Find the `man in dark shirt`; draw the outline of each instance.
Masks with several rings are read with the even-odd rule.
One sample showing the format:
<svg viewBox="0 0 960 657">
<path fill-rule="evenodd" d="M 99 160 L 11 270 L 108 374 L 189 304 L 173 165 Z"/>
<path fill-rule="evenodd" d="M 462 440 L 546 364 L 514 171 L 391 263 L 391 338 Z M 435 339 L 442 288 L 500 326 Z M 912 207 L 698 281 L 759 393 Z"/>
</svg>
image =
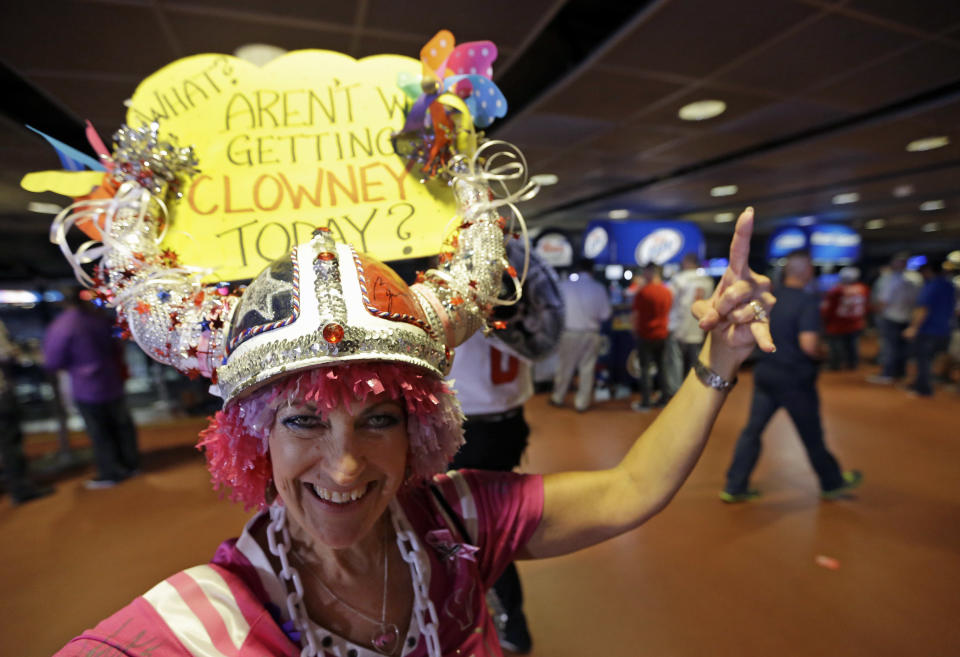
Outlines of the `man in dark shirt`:
<svg viewBox="0 0 960 657">
<path fill-rule="evenodd" d="M 67 296 L 68 309 L 56 318 L 48 328 L 44 340 L 45 367 L 49 370 L 66 370 L 70 376 L 73 399 L 82 416 L 93 446 L 97 477 L 85 483 L 87 489 L 108 488 L 136 473 L 140 465 L 136 429 L 124 400 L 123 369 L 120 345 L 112 336 L 112 320 L 81 299 L 82 290 L 78 288 Z"/>
<path fill-rule="evenodd" d="M 922 266 L 919 270 L 924 279 L 924 285 L 912 314 L 911 323 L 903 332 L 903 338 L 913 341 L 913 349 L 916 360 L 916 379 L 910 388 L 914 394 L 926 397 L 932 396 L 931 371 L 933 359 L 937 354 L 946 350 L 949 343 L 952 319 L 955 307 L 955 290 L 953 284 L 941 275 L 940 264 L 931 262 Z"/>
<path fill-rule="evenodd" d="M 738 440 L 721 499 L 729 503 L 745 501 L 759 496 L 759 492 L 749 487 L 749 478 L 758 460 L 761 449 L 761 435 L 772 416 L 782 406 L 787 410 L 799 434 L 811 464 L 819 479 L 823 499 L 835 499 L 860 484 L 863 476 L 857 471 L 842 472 L 836 460 L 824 444 L 816 383 L 819 356 L 820 311 L 817 298 L 804 289 L 813 277 L 813 265 L 807 252 L 794 252 L 787 257 L 782 287 L 774 292 L 777 302 L 770 314 L 770 331 L 777 348 L 775 352 L 762 354 L 754 369 L 754 391 L 748 422 Z"/>
</svg>

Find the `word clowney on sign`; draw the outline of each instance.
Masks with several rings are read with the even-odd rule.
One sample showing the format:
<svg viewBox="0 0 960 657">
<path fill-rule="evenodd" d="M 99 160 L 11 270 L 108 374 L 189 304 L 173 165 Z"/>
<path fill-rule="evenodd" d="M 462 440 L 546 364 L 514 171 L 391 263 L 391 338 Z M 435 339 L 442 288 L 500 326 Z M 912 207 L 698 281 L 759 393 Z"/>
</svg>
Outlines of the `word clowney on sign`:
<svg viewBox="0 0 960 657">
<path fill-rule="evenodd" d="M 163 134 L 175 136 L 180 146 L 193 145 L 201 168 L 171 208 L 172 220 L 164 245 L 177 251 L 185 264 L 213 269 L 212 279 L 229 280 L 252 278 L 267 264 L 308 239 L 314 228 L 328 227 L 337 238 L 384 261 L 437 254 L 446 224 L 457 210 L 448 187 L 441 182 L 421 183 L 394 152 L 389 136 L 403 125 L 405 96 L 396 84 L 398 72 L 417 75 L 422 67 L 418 60 L 394 55 L 380 55 L 358 60 L 336 52 L 312 50 L 288 53 L 261 68 L 228 55 L 198 55 L 173 62 L 144 80 L 133 95 L 127 119 L 131 126 L 158 120 Z"/>
</svg>

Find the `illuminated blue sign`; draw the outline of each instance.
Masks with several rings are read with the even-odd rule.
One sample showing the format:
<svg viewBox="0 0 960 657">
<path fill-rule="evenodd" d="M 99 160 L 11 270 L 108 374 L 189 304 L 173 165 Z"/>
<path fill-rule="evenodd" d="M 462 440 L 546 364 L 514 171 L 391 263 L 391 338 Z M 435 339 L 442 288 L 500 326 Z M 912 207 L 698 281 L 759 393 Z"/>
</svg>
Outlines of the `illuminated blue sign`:
<svg viewBox="0 0 960 657">
<path fill-rule="evenodd" d="M 787 256 L 790 252 L 800 249 L 808 249 L 815 263 L 845 264 L 854 262 L 860 258 L 861 236 L 849 226 L 837 225 L 787 226 L 776 231 L 771 235 L 767 251 L 769 260 L 776 260 Z"/>
<path fill-rule="evenodd" d="M 678 221 L 618 221 L 596 220 L 589 223 L 584 234 L 583 255 L 599 264 L 619 264 L 627 266 L 645 265 L 650 262 L 658 264 L 679 263 L 686 254 L 693 253 L 702 259 L 705 249 L 704 239 L 698 226 L 692 222 Z"/>
</svg>

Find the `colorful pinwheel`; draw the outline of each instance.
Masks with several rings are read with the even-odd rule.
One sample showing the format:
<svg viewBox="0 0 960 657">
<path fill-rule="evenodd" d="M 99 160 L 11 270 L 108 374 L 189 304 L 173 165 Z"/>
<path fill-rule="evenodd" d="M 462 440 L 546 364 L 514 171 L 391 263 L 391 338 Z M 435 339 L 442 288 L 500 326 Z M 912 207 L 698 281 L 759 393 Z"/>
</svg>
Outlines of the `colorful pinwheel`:
<svg viewBox="0 0 960 657">
<path fill-rule="evenodd" d="M 403 73 L 398 75 L 398 85 L 413 102 L 407 114 L 403 131 L 394 137 L 397 151 L 410 159 L 411 166 L 418 161 L 422 163 L 421 170 L 428 175 L 436 175 L 450 156 L 450 147 L 454 145 L 456 127 L 451 116 L 460 110 L 459 105 L 468 111 L 470 122 L 477 127 L 484 128 L 506 114 L 507 104 L 505 97 L 492 80 L 492 65 L 498 54 L 496 46 L 490 41 L 476 41 L 456 45 L 452 33 L 442 29 L 421 50 L 422 74 L 419 79 L 414 75 Z M 463 103 L 453 103 L 443 99 L 444 94 L 453 94 Z"/>
</svg>

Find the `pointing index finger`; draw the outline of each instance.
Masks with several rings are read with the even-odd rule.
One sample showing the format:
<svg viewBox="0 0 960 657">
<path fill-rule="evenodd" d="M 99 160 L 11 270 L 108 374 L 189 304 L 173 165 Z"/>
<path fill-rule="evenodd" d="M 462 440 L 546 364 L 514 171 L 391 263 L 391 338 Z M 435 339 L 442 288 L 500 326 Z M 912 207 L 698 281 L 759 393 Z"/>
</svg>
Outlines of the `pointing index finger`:
<svg viewBox="0 0 960 657">
<path fill-rule="evenodd" d="M 741 278 L 748 265 L 749 252 L 754 220 L 754 212 L 752 207 L 748 207 L 741 214 L 736 224 L 735 231 L 730 246 L 729 269 L 737 278 Z"/>
</svg>

